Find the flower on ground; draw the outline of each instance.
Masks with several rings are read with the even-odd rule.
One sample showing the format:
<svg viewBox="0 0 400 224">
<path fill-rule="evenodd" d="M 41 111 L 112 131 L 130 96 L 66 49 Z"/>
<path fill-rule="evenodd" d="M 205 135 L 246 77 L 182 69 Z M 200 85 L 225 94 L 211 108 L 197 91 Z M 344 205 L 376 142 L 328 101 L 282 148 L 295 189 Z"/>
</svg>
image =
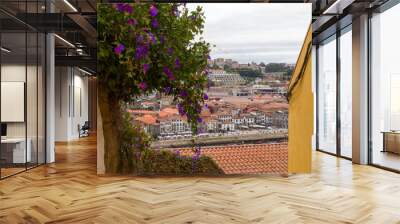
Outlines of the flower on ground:
<svg viewBox="0 0 400 224">
<path fill-rule="evenodd" d="M 139 83 L 138 87 L 142 90 L 146 90 L 147 88 L 147 83 L 143 82 Z"/>
<path fill-rule="evenodd" d="M 174 80 L 175 78 L 173 75 L 173 74 L 169 68 L 168 67 L 164 67 L 163 71 L 167 76 L 169 79 L 170 80 Z"/>
<path fill-rule="evenodd" d="M 137 25 L 137 20 L 135 19 L 128 19 L 127 22 L 128 24 L 133 26 Z"/>
<path fill-rule="evenodd" d="M 153 17 L 157 16 L 158 12 L 158 9 L 153 5 L 151 5 L 149 11 L 150 15 Z"/>
<path fill-rule="evenodd" d="M 125 49 L 125 46 L 124 45 L 120 43 L 120 44 L 117 45 L 114 49 L 114 51 L 116 55 L 120 55 Z"/>
<path fill-rule="evenodd" d="M 154 28 L 158 28 L 158 23 L 157 19 L 153 19 L 151 22 L 152 27 Z"/>
<path fill-rule="evenodd" d="M 143 70 L 145 74 L 147 73 L 150 68 L 150 65 L 148 64 L 144 64 L 143 66 Z"/>
</svg>

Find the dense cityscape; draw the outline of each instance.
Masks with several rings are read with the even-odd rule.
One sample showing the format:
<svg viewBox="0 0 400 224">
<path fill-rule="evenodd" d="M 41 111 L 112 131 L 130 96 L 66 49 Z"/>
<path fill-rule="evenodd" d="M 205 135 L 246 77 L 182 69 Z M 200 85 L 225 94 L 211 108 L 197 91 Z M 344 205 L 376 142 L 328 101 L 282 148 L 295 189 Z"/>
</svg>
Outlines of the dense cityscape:
<svg viewBox="0 0 400 224">
<path fill-rule="evenodd" d="M 242 136 L 258 134 L 279 133 L 286 136 L 288 125 L 288 106 L 286 98 L 287 83 L 294 65 L 282 63 L 259 64 L 253 63 L 241 64 L 231 59 L 217 58 L 208 61 L 210 86 L 206 93 L 209 97 L 201 114 L 202 121 L 199 127 L 199 132 L 197 136 L 202 138 L 230 136 Z M 130 106 L 128 111 L 134 117 L 133 122 L 142 126 L 146 132 L 156 140 L 188 139 L 192 137 L 191 129 L 184 116 L 180 116 L 172 97 L 156 93 L 143 96 Z"/>
</svg>

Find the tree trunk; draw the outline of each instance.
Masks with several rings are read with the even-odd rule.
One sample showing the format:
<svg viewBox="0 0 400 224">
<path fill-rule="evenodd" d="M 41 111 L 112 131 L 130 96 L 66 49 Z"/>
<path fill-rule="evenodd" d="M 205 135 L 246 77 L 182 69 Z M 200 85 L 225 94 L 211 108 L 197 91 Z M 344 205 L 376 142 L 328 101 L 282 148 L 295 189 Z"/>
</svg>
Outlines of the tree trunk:
<svg viewBox="0 0 400 224">
<path fill-rule="evenodd" d="M 120 102 L 118 98 L 109 94 L 103 84 L 99 83 L 98 95 L 99 105 L 100 110 L 102 118 L 103 125 L 104 145 L 104 153 L 105 169 L 106 173 L 112 173 L 110 174 L 120 173 L 122 168 L 121 147 L 121 136 L 123 120 Z"/>
</svg>

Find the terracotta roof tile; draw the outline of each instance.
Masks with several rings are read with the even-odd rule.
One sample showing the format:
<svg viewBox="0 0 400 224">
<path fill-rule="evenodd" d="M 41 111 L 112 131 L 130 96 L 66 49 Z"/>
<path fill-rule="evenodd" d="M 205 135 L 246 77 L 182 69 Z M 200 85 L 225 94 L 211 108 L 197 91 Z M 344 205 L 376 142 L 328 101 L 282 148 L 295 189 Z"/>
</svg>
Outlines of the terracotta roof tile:
<svg viewBox="0 0 400 224">
<path fill-rule="evenodd" d="M 274 173 L 282 174 L 287 173 L 288 165 L 288 156 L 287 143 L 280 143 L 276 144 L 258 144 L 238 145 L 222 146 L 202 147 L 202 154 L 209 156 L 214 159 L 214 160 L 226 174 L 251 174 Z M 181 149 L 181 154 L 189 156 L 193 154 L 193 150 L 185 148 L 187 149 Z"/>
<path fill-rule="evenodd" d="M 147 114 L 146 115 L 136 118 L 135 120 L 139 121 L 146 124 L 155 124 L 157 121 L 155 117 L 151 115 Z"/>
</svg>

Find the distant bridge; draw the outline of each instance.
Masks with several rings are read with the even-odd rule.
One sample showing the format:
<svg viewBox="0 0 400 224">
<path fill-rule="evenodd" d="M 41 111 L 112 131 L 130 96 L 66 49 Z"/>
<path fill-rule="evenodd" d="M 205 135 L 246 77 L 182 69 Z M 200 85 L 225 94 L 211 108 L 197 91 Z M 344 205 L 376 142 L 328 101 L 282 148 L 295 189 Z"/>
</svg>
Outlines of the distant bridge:
<svg viewBox="0 0 400 224">
<path fill-rule="evenodd" d="M 287 141 L 288 136 L 287 132 L 279 132 L 277 133 L 270 133 L 250 134 L 230 136 L 222 136 L 204 137 L 200 137 L 196 138 L 196 145 L 206 145 L 208 146 L 213 145 L 236 144 L 254 144 L 259 143 L 278 142 Z M 165 140 L 153 142 L 152 146 L 158 148 L 175 148 L 192 146 L 192 140 L 189 138 L 185 139 L 181 139 Z"/>
</svg>

